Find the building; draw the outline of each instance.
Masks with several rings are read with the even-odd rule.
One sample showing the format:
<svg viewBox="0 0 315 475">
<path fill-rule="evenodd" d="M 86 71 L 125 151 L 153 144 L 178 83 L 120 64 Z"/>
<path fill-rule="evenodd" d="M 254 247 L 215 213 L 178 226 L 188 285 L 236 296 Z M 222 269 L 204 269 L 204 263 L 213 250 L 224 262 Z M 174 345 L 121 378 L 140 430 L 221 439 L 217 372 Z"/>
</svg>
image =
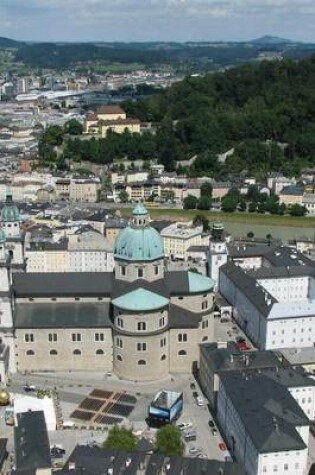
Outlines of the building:
<svg viewBox="0 0 315 475">
<path fill-rule="evenodd" d="M 293 177 L 292 179 L 279 174 L 270 174 L 270 175 L 267 180 L 267 184 L 268 188 L 273 194 L 278 195 L 282 192 L 283 188 L 293 186 L 296 184 L 296 181 Z"/>
<path fill-rule="evenodd" d="M 9 280 L 5 254 L 3 249 L 3 272 L 0 276 L 3 281 L 3 298 L 7 299 L 6 317 L 0 323 L 0 334 L 10 349 L 10 371 L 73 371 L 84 370 L 88 367 L 96 371 L 113 372 L 121 378 L 138 381 L 163 379 L 170 373 L 190 372 L 199 359 L 199 342 L 213 340 L 213 280 L 198 274 L 184 271 L 170 272 L 165 271 L 163 242 L 157 231 L 150 227 L 148 213 L 143 205 L 138 204 L 133 213 L 133 222 L 119 234 L 114 246 L 115 272 L 97 272 L 13 273 L 12 285 Z"/>
<path fill-rule="evenodd" d="M 14 429 L 15 463 L 16 468 L 13 473 L 16 475 L 22 475 L 26 473 L 33 473 L 39 475 L 50 475 L 52 472 L 51 467 L 50 448 L 46 425 L 43 411 L 31 411 L 29 412 L 17 414 L 17 425 Z"/>
<path fill-rule="evenodd" d="M 295 185 L 291 185 L 289 186 L 283 187 L 279 195 L 279 204 L 284 204 L 287 206 L 298 204 L 302 205 L 303 201 L 304 189 L 302 186 Z"/>
<path fill-rule="evenodd" d="M 98 179 L 93 179 L 71 179 L 69 189 L 69 200 L 76 202 L 83 202 L 94 203 L 98 201 L 98 193 L 101 187 L 100 180 Z"/>
<path fill-rule="evenodd" d="M 145 439 L 141 439 L 136 450 L 131 452 L 108 450 L 97 447 L 92 447 L 84 445 L 77 445 L 67 461 L 63 469 L 57 471 L 58 475 L 80 475 L 84 473 L 96 475 L 112 474 L 145 475 L 175 474 L 196 475 L 245 475 L 244 469 L 240 464 L 229 462 L 221 462 L 214 460 L 201 459 L 196 457 L 192 458 L 178 457 L 168 457 L 153 452 L 153 448 Z"/>
<path fill-rule="evenodd" d="M 219 388 L 220 374 L 225 371 L 244 370 L 256 368 L 261 369 L 270 367 L 275 368 L 282 366 L 285 363 L 273 351 L 255 351 L 243 353 L 239 351 L 237 345 L 233 342 L 225 343 L 204 343 L 200 345 L 199 378 L 199 382 L 213 410 L 216 410 L 217 404 L 217 396 Z"/>
<path fill-rule="evenodd" d="M 220 374 L 220 379 L 217 406 L 217 418 L 230 451 L 235 460 L 244 465 L 247 475 L 266 475 L 276 473 L 280 475 L 301 475 L 306 471 L 309 437 L 309 419 L 286 387 L 259 370 L 255 371 L 241 371 L 226 371 Z"/>
<path fill-rule="evenodd" d="M 209 244 L 208 257 L 208 271 L 209 275 L 215 282 L 215 288 L 218 289 L 219 273 L 219 268 L 227 262 L 227 246 L 225 236 L 224 227 L 221 222 L 215 222 L 212 227 L 211 235 Z"/>
<path fill-rule="evenodd" d="M 105 105 L 97 108 L 94 114 L 87 115 L 84 125 L 84 132 L 87 134 L 97 134 L 104 138 L 110 130 L 116 133 L 122 133 L 126 130 L 132 133 L 140 133 L 140 121 L 136 119 L 127 118 L 124 110 L 120 106 L 114 105 Z"/>
<path fill-rule="evenodd" d="M 302 201 L 302 204 L 306 209 L 308 213 L 308 215 L 313 216 L 315 215 L 315 194 L 304 194 Z"/>
<path fill-rule="evenodd" d="M 26 235 L 25 256 L 27 264 L 26 268 L 27 272 L 46 272 L 50 273 L 55 272 L 112 272 L 114 268 L 113 247 L 103 235 L 90 228 L 80 229 L 74 233 L 67 236 L 56 242 L 52 240 L 33 241 Z"/>
<path fill-rule="evenodd" d="M 198 246 L 204 244 L 204 240 L 201 226 L 197 227 L 192 227 L 185 223 L 173 223 L 161 231 L 161 237 L 163 238 L 163 242 L 165 255 L 171 259 L 178 259 L 187 260 L 188 256 L 187 251 L 192 246 Z"/>
</svg>

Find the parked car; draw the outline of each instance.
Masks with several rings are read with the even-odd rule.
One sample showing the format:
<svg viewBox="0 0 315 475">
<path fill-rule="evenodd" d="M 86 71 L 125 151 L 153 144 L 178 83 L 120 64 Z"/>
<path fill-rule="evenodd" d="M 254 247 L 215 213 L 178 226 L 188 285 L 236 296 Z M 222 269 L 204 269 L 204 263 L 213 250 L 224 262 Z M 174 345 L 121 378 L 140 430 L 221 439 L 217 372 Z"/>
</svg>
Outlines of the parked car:
<svg viewBox="0 0 315 475">
<path fill-rule="evenodd" d="M 198 447 L 193 447 L 189 449 L 189 454 L 194 455 L 200 454 L 202 452 L 202 448 Z"/>
<path fill-rule="evenodd" d="M 196 441 L 197 439 L 197 435 L 196 431 L 186 431 L 188 432 L 184 434 L 184 440 L 187 442 Z"/>
<path fill-rule="evenodd" d="M 195 390 L 196 387 L 194 383 L 191 383 L 190 386 L 191 389 L 194 390 Z"/>
<path fill-rule="evenodd" d="M 198 406 L 204 406 L 204 402 L 202 398 L 203 397 L 198 396 L 196 399 L 196 402 Z"/>
<path fill-rule="evenodd" d="M 198 392 L 194 391 L 192 394 L 194 398 L 197 398 L 199 396 Z"/>
<path fill-rule="evenodd" d="M 32 392 L 36 391 L 36 387 L 35 385 L 31 385 L 27 383 L 27 384 L 24 385 L 23 388 L 25 392 Z"/>
<path fill-rule="evenodd" d="M 215 436 L 219 433 L 218 432 L 216 428 L 213 428 L 211 432 L 213 433 L 211 434 Z"/>
<path fill-rule="evenodd" d="M 220 442 L 219 445 L 219 449 L 222 451 L 226 451 L 227 449 L 226 444 L 224 442 Z"/>
<path fill-rule="evenodd" d="M 214 428 L 215 426 L 214 422 L 212 421 L 214 420 L 210 420 L 209 419 L 208 424 L 210 428 Z"/>
<path fill-rule="evenodd" d="M 186 429 L 192 428 L 192 423 L 190 422 L 184 422 L 182 423 L 178 423 L 176 427 L 181 431 L 188 430 Z"/>
<path fill-rule="evenodd" d="M 245 338 L 241 336 L 237 336 L 235 339 L 236 342 L 239 343 L 246 342 L 246 339 Z"/>
<path fill-rule="evenodd" d="M 66 452 L 66 450 L 60 446 L 56 446 L 58 445 L 51 447 L 50 452 L 51 458 L 63 458 Z"/>
<path fill-rule="evenodd" d="M 248 342 L 244 341 L 237 344 L 239 350 L 242 351 L 246 351 L 251 349 L 251 346 L 246 343 Z"/>
</svg>

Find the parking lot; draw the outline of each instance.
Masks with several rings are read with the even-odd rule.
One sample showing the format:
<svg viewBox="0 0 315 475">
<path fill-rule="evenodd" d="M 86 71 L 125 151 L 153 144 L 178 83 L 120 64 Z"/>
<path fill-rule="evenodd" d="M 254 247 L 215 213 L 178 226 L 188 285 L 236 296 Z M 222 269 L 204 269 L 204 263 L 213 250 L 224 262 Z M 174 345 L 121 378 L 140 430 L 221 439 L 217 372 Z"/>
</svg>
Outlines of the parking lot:
<svg viewBox="0 0 315 475">
<path fill-rule="evenodd" d="M 119 380 L 113 376 L 109 378 L 100 375 L 93 380 L 84 376 L 71 374 L 59 375 L 49 373 L 42 375 L 32 375 L 32 383 L 38 388 L 57 388 L 63 420 L 67 422 L 74 422 L 76 428 L 51 432 L 49 434 L 51 445 L 61 445 L 66 451 L 65 458 L 72 451 L 76 444 L 103 443 L 106 439 L 109 428 L 114 423 L 121 423 L 132 429 L 139 436 L 144 435 L 151 440 L 154 440 L 156 429 L 149 429 L 146 423 L 148 412 L 148 407 L 155 393 L 162 388 L 183 392 L 184 404 L 183 414 L 176 423 L 190 422 L 192 430 L 196 431 L 196 440 L 186 443 L 186 456 L 206 456 L 213 459 L 224 460 L 226 453 L 220 449 L 219 445 L 222 441 L 219 431 L 214 436 L 208 424 L 209 420 L 213 420 L 208 408 L 207 404 L 197 383 L 191 375 L 180 375 L 166 380 L 162 383 L 133 383 Z M 11 383 L 10 390 L 12 394 L 24 394 L 25 377 L 21 375 L 15 375 Z M 9 437 L 9 451 L 13 449 L 13 428 L 4 424 L 4 409 L 2 407 L 0 429 L 3 437 Z M 194 397 L 194 391 L 203 398 L 203 406 L 198 406 Z M 198 453 L 189 453 L 194 448 L 198 448 Z"/>
</svg>

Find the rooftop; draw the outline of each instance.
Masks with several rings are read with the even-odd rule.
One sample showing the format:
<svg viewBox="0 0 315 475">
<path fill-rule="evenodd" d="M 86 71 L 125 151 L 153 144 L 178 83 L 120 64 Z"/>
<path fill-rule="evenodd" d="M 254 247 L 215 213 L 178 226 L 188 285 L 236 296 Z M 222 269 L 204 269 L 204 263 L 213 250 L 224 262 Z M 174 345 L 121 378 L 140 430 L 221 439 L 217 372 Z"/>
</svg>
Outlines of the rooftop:
<svg viewBox="0 0 315 475">
<path fill-rule="evenodd" d="M 140 287 L 113 300 L 113 305 L 125 310 L 136 311 L 151 311 L 159 309 L 165 307 L 170 301 L 166 298 L 153 292 Z"/>
<path fill-rule="evenodd" d="M 287 388 L 260 372 L 236 371 L 229 371 L 221 374 L 220 379 L 241 420 L 245 427 L 248 434 L 259 453 L 264 453 L 288 451 L 293 450 L 302 450 L 306 448 L 305 444 L 297 430 L 297 427 L 309 425 L 309 419 L 290 393 Z"/>
<path fill-rule="evenodd" d="M 32 412 L 18 413 L 17 416 L 17 425 L 14 429 L 15 452 L 16 466 L 17 470 L 48 469 L 51 467 L 50 448 L 46 425 L 45 419 L 43 411 L 30 411 Z"/>
</svg>

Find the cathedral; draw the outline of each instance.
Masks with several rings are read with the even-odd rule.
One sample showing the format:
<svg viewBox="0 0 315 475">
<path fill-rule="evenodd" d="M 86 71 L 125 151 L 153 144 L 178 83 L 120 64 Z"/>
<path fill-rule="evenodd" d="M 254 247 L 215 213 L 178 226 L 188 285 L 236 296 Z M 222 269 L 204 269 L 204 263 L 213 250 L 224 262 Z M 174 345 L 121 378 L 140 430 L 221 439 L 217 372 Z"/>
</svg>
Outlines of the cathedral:
<svg viewBox="0 0 315 475">
<path fill-rule="evenodd" d="M 149 216 L 145 207 L 140 203 L 134 208 L 132 222 L 117 237 L 114 248 L 115 272 L 26 273 L 23 258 L 23 237 L 18 209 L 9 196 L 1 214 L 0 243 L 0 364 L 0 371 L 2 382 L 9 373 L 22 372 L 94 371 L 114 374 L 121 379 L 137 381 L 152 381 L 165 378 L 171 373 L 189 373 L 198 360 L 200 343 L 213 340 L 213 295 L 214 280 L 191 271 L 167 271 L 162 240 L 158 232 L 150 226 Z"/>
</svg>

